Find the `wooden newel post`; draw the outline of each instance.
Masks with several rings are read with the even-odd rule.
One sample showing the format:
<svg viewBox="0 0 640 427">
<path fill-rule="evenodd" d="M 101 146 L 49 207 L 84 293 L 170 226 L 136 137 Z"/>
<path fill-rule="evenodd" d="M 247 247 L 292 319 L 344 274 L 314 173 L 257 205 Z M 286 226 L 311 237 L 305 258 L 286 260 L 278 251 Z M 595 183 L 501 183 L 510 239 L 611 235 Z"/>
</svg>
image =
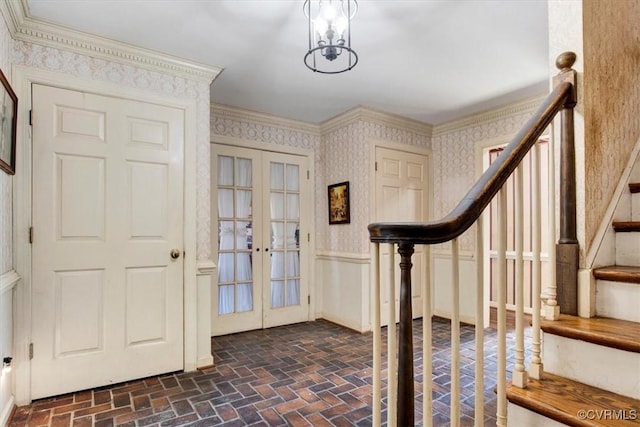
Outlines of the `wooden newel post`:
<svg viewBox="0 0 640 427">
<path fill-rule="evenodd" d="M 573 90 L 570 97 L 566 100 L 561 116 L 560 179 L 560 235 L 556 247 L 556 267 L 557 302 L 562 313 L 577 315 L 578 309 L 577 289 L 578 285 L 577 281 L 579 264 L 579 244 L 577 239 L 576 222 L 576 176 L 574 130 L 574 108 L 577 102 L 577 72 L 571 68 L 575 62 L 577 56 L 572 52 L 565 52 L 557 57 L 556 66 L 560 69 L 560 73 L 554 77 L 554 87 L 566 81 L 573 85 Z"/>
<path fill-rule="evenodd" d="M 414 251 L 414 244 L 400 243 L 398 246 L 398 253 L 401 255 L 400 266 L 401 271 L 399 323 L 398 385 L 397 426 L 411 426 L 415 425 L 414 418 L 414 403 L 415 399 L 414 390 L 414 378 L 412 316 L 411 268 L 412 268 L 411 258 Z"/>
</svg>

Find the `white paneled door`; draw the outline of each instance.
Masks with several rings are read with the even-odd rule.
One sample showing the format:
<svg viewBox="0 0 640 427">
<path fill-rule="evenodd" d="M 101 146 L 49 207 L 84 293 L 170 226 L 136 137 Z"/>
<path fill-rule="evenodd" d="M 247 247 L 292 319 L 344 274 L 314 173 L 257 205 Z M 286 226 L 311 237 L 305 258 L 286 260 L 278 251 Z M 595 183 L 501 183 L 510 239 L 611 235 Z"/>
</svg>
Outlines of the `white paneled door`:
<svg viewBox="0 0 640 427">
<path fill-rule="evenodd" d="M 395 221 L 399 222 L 424 221 L 428 219 L 427 211 L 428 205 L 428 156 L 380 147 L 376 147 L 376 172 L 375 177 L 376 199 L 376 222 Z M 424 246 L 416 245 L 412 260 L 413 266 L 411 274 L 412 282 L 412 310 L 414 319 L 422 316 L 422 287 L 424 280 L 426 258 Z M 381 248 L 381 321 L 384 326 L 388 324 L 389 303 L 391 300 L 388 276 L 390 258 L 389 245 L 383 244 Z M 395 303 L 396 322 L 399 318 L 398 314 L 400 283 L 399 257 L 396 245 L 395 266 L 395 294 L 393 298 Z"/>
<path fill-rule="evenodd" d="M 217 212 L 217 231 L 213 245 L 217 252 L 218 281 L 213 297 L 212 334 L 219 335 L 305 321 L 309 319 L 308 286 L 308 258 L 310 211 L 311 201 L 306 156 L 291 155 L 215 144 L 212 151 L 212 164 L 213 212 Z"/>
<path fill-rule="evenodd" d="M 33 171 L 32 324 L 33 357 L 32 362 L 32 399 L 183 369 L 183 167 L 184 111 L 169 107 L 39 85 L 33 85 Z"/>
</svg>

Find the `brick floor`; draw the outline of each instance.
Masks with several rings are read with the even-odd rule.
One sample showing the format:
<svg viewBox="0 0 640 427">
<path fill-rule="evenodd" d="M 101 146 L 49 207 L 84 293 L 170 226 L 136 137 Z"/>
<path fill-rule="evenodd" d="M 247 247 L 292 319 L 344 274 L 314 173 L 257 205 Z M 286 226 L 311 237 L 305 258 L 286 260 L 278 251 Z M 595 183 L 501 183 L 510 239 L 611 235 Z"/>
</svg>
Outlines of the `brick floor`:
<svg viewBox="0 0 640 427">
<path fill-rule="evenodd" d="M 357 333 L 325 321 L 319 321 L 212 338 L 212 349 L 216 366 L 194 372 L 168 374 L 58 397 L 34 401 L 31 405 L 17 408 L 9 427 L 64 426 L 219 426 L 371 426 L 371 398 L 372 335 Z M 434 362 L 433 420 L 436 426 L 449 424 L 450 321 L 434 317 L 432 331 Z M 462 425 L 472 425 L 474 400 L 474 327 L 462 325 L 461 330 Z M 416 420 L 421 420 L 421 362 L 422 322 L 418 319 L 414 322 L 416 373 Z M 485 425 L 495 425 L 495 378 L 485 378 Z M 494 330 L 486 329 L 485 358 L 489 372 L 495 372 L 496 335 Z"/>
</svg>

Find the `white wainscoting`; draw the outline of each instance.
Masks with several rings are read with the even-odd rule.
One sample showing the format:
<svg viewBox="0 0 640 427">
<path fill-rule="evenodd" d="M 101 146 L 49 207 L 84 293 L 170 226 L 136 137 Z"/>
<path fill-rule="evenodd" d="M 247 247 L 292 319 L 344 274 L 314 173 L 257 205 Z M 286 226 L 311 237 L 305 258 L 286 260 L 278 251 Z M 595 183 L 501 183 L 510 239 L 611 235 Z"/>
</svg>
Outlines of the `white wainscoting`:
<svg viewBox="0 0 640 427">
<path fill-rule="evenodd" d="M 217 273 L 217 265 L 212 260 L 199 260 L 197 263 L 197 321 L 198 328 L 197 333 L 197 350 L 196 367 L 201 368 L 213 365 L 214 361 L 212 354 L 211 347 L 211 295 L 213 283 L 213 275 Z"/>
<path fill-rule="evenodd" d="M 444 250 L 432 250 L 432 280 L 434 307 L 434 315 L 450 319 L 452 311 L 452 275 L 451 256 L 450 251 Z M 471 324 L 475 324 L 476 278 L 476 261 L 472 253 L 462 252 L 461 250 L 459 263 L 460 297 L 460 320 L 465 323 Z M 488 310 L 487 308 L 485 317 L 488 323 Z M 488 300 L 484 305 L 488 307 Z"/>
<path fill-rule="evenodd" d="M 20 276 L 13 270 L 5 273 L 0 276 L 0 354 L 2 358 L 7 357 L 13 357 L 13 325 L 14 289 L 20 280 Z M 12 368 L 6 368 L 0 365 L 0 426 L 6 426 L 14 405 L 13 378 Z"/>
<path fill-rule="evenodd" d="M 370 255 L 357 253 L 318 252 L 316 258 L 315 274 L 316 292 L 316 312 L 317 316 L 359 332 L 371 331 L 370 312 Z"/>
</svg>

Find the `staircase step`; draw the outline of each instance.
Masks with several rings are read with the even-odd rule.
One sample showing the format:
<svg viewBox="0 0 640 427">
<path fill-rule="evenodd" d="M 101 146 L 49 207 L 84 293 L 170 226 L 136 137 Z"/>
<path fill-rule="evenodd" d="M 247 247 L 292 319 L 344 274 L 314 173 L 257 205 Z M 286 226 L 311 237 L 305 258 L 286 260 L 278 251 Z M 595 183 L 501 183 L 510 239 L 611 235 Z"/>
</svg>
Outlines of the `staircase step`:
<svg viewBox="0 0 640 427">
<path fill-rule="evenodd" d="M 633 266 L 640 266 L 640 231 L 633 231 L 629 232 L 615 232 L 615 243 L 616 247 L 615 252 L 615 261 L 616 265 Z M 640 222 L 636 223 L 640 225 Z"/>
<path fill-rule="evenodd" d="M 614 221 L 612 224 L 615 231 L 618 232 L 640 232 L 640 221 Z"/>
<path fill-rule="evenodd" d="M 507 389 L 507 398 L 509 402 L 527 409 L 540 415 L 570 426 L 638 426 L 640 401 L 552 374 L 545 373 L 543 380 L 531 380 L 525 389 L 509 385 Z M 510 416 L 509 423 L 513 425 L 525 425 L 524 423 L 513 424 Z M 541 421 L 534 425 L 544 425 Z"/>
<path fill-rule="evenodd" d="M 566 315 L 561 315 L 559 320 L 555 321 L 551 321 L 545 320 L 541 321 L 541 329 L 546 333 L 574 339 L 612 348 L 636 353 L 640 353 L 640 323 L 616 319 L 600 317 L 584 318 Z"/>
<path fill-rule="evenodd" d="M 640 323 L 601 317 L 583 318 L 565 315 L 561 315 L 558 321 L 542 321 L 545 372 L 550 373 L 636 399 L 640 399 L 640 384 L 637 373 L 640 368 Z"/>
<path fill-rule="evenodd" d="M 632 266 L 609 266 L 595 269 L 594 272 L 594 277 L 597 279 L 616 282 L 635 283 L 640 284 L 640 267 Z"/>
<path fill-rule="evenodd" d="M 596 279 L 595 310 L 595 314 L 600 317 L 620 319 L 635 322 L 640 322 L 640 267 L 618 266 L 610 266 L 595 269 L 593 273 Z"/>
<path fill-rule="evenodd" d="M 636 182 L 632 183 L 629 183 L 629 189 L 631 193 L 640 193 L 640 182 Z"/>
</svg>

